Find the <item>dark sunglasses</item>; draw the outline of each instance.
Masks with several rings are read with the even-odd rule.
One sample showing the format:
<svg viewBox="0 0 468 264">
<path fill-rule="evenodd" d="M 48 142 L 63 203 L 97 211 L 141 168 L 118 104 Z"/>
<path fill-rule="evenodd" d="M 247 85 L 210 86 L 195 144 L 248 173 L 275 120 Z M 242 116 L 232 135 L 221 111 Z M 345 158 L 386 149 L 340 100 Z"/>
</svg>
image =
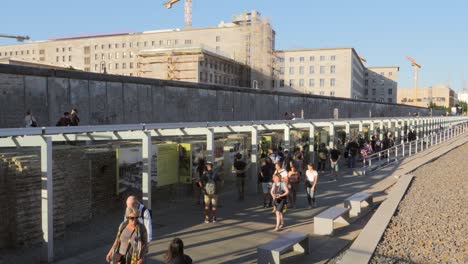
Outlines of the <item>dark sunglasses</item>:
<svg viewBox="0 0 468 264">
<path fill-rule="evenodd" d="M 126 217 L 127 220 L 133 220 L 137 219 L 137 217 Z"/>
</svg>

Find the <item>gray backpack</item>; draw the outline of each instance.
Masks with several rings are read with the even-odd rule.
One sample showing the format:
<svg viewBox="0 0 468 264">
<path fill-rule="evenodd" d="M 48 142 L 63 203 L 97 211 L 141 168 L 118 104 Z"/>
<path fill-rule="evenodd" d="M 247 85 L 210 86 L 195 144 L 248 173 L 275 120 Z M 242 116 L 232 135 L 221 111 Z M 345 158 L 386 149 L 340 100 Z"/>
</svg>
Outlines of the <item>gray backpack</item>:
<svg viewBox="0 0 468 264">
<path fill-rule="evenodd" d="M 212 195 L 216 194 L 216 184 L 214 180 L 214 173 L 212 172 L 213 173 L 208 173 L 208 180 L 205 186 L 205 191 L 207 195 Z"/>
</svg>

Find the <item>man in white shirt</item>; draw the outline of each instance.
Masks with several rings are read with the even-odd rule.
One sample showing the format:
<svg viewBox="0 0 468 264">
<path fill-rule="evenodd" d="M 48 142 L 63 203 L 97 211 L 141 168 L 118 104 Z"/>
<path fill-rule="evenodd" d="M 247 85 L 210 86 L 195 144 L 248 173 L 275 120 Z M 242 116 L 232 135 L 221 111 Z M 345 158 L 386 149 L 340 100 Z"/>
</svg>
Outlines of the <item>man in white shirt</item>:
<svg viewBox="0 0 468 264">
<path fill-rule="evenodd" d="M 138 218 L 140 222 L 144 225 L 147 230 L 148 243 L 153 240 L 152 239 L 152 222 L 150 210 L 147 208 L 137 200 L 135 196 L 129 196 L 127 199 L 126 204 L 127 208 L 133 207 L 139 210 L 139 216 Z"/>
<path fill-rule="evenodd" d="M 284 179 L 288 177 L 288 172 L 284 169 L 282 167 L 281 163 L 275 163 L 275 169 L 276 169 L 273 175 L 277 174 L 277 173 L 281 175 L 281 181 L 286 182 L 288 181 Z"/>
</svg>

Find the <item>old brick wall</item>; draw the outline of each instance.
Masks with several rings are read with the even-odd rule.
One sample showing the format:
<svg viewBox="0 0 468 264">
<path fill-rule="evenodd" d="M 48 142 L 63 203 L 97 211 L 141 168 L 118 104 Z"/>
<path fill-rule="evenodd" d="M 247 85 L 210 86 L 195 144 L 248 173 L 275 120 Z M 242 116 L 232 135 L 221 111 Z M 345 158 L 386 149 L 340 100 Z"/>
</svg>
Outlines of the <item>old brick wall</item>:
<svg viewBox="0 0 468 264">
<path fill-rule="evenodd" d="M 67 225 L 88 220 L 101 212 L 105 212 L 118 206 L 115 188 L 116 177 L 115 170 L 116 165 L 115 152 L 109 148 L 94 148 L 63 145 L 65 146 L 54 146 L 53 156 L 54 214 L 54 238 L 62 238 Z M 12 246 L 34 245 L 42 242 L 41 217 L 41 182 L 40 159 L 38 152 L 23 151 L 18 153 L 0 154 L 0 210 L 7 213 L 7 217 L 0 218 L 0 249 Z"/>
</svg>

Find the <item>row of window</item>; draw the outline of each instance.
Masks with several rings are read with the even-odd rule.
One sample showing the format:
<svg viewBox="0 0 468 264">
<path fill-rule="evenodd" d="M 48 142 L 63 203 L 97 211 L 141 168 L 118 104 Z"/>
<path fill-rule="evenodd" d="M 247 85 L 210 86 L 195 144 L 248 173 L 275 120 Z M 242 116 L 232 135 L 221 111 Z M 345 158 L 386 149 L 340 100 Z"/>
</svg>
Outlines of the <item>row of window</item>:
<svg viewBox="0 0 468 264">
<path fill-rule="evenodd" d="M 133 43 L 134 42 L 125 43 L 103 44 L 94 46 L 94 50 L 98 50 L 99 48 L 102 50 L 116 48 L 116 49 L 121 48 L 126 48 L 128 43 L 128 48 L 143 46 L 141 47 L 153 46 L 160 45 L 158 46 L 169 45 L 177 45 L 179 44 L 179 40 L 175 39 L 171 40 L 168 40 L 150 41 L 137 42 Z M 192 44 L 192 40 L 188 39 L 187 39 L 182 42 L 186 45 L 190 45 Z M 216 36 L 216 42 L 220 42 L 221 40 L 221 36 Z M 57 50 L 58 52 L 58 47 Z"/>
<path fill-rule="evenodd" d="M 333 73 L 332 74 L 336 73 L 336 67 L 335 65 L 331 65 L 329 68 L 329 73 Z M 326 66 L 320 66 L 319 70 L 320 74 L 325 74 L 326 72 Z M 309 74 L 315 74 L 315 66 L 309 66 Z M 294 75 L 295 73 L 295 67 L 289 67 L 289 73 L 290 75 Z M 302 75 L 303 73 L 304 75 L 304 66 L 300 66 L 299 68 L 299 72 L 298 73 Z M 285 69 L 284 67 L 280 67 L 279 74 L 282 75 L 285 73 Z"/>
<path fill-rule="evenodd" d="M 209 68 L 222 71 L 226 73 L 235 74 L 240 74 L 240 68 L 234 65 L 229 64 L 221 62 L 215 61 L 217 60 L 205 59 L 204 61 L 200 61 L 199 63 L 202 68 L 203 66 Z"/>
<path fill-rule="evenodd" d="M 59 61 L 66 62 L 67 60 L 67 56 L 56 56 L 56 62 L 61 62 Z M 72 61 L 72 57 L 70 54 L 68 57 L 68 62 L 71 62 Z"/>
<path fill-rule="evenodd" d="M 68 48 L 63 47 L 60 49 L 61 48 L 56 48 L 56 51 L 57 53 L 61 51 L 64 52 L 66 52 L 68 50 L 70 53 L 72 51 L 72 47 L 68 47 Z"/>
<path fill-rule="evenodd" d="M 377 92 L 377 89 L 373 88 L 371 91 L 373 96 L 375 96 Z M 393 93 L 393 89 L 388 89 L 388 95 L 392 95 Z M 365 89 L 364 92 L 365 95 L 367 96 L 369 93 L 369 89 Z"/>
<path fill-rule="evenodd" d="M 300 57 L 298 57 L 299 62 L 305 62 L 306 58 L 302 56 Z M 335 61 L 336 59 L 336 55 L 333 55 L 329 57 L 330 61 Z M 319 60 L 321 61 L 325 61 L 327 57 L 325 56 L 319 56 Z M 296 58 L 294 57 L 289 57 L 289 62 L 295 62 Z M 311 61 L 315 61 L 315 56 L 309 56 L 308 60 Z M 286 60 L 282 57 L 280 57 L 278 61 L 282 63 Z"/>
<path fill-rule="evenodd" d="M 94 71 L 98 71 L 103 72 L 105 68 L 107 70 L 112 70 L 113 68 L 116 70 L 118 70 L 121 66 L 121 69 L 127 69 L 127 63 L 123 62 L 125 63 L 118 64 L 120 63 L 108 63 L 106 67 L 106 63 L 96 64 L 94 66 Z M 134 67 L 133 61 L 128 64 L 128 68 L 131 69 L 135 68 Z"/>
<path fill-rule="evenodd" d="M 4 52 L 0 52 L 0 56 L 5 56 L 22 55 L 26 55 L 35 54 L 35 50 L 31 50 L 31 53 L 30 50 L 25 50 L 27 51 L 20 50 L 22 51 L 14 51 Z"/>
<path fill-rule="evenodd" d="M 231 85 L 238 86 L 239 84 L 239 80 L 232 78 L 228 76 L 224 76 L 210 73 L 201 71 L 199 74 L 199 81 L 201 82 L 210 83 L 227 85 Z"/>
<path fill-rule="evenodd" d="M 128 57 L 128 58 L 132 58 L 134 57 L 134 53 L 131 51 L 129 52 L 123 52 L 107 53 L 107 57 L 105 53 L 97 54 L 99 53 L 94 54 L 94 59 L 97 60 L 101 59 L 102 60 L 108 58 L 106 59 L 111 59 L 116 58 L 114 59 L 119 59 L 120 57 L 124 59 Z"/>
<path fill-rule="evenodd" d="M 336 80 L 335 78 L 331 78 L 330 80 L 329 78 L 329 86 L 331 87 L 335 87 L 336 85 Z M 297 84 L 298 84 L 299 87 L 304 87 L 305 85 L 305 80 L 303 79 L 299 79 Z M 309 79 L 308 84 L 309 87 L 315 87 L 315 79 Z M 319 87 L 325 87 L 326 79 L 319 79 Z M 289 86 L 292 87 L 296 86 L 296 80 L 294 79 L 289 79 Z M 285 85 L 285 80 L 280 80 L 280 84 L 279 82 L 280 87 L 284 87 Z"/>
</svg>

